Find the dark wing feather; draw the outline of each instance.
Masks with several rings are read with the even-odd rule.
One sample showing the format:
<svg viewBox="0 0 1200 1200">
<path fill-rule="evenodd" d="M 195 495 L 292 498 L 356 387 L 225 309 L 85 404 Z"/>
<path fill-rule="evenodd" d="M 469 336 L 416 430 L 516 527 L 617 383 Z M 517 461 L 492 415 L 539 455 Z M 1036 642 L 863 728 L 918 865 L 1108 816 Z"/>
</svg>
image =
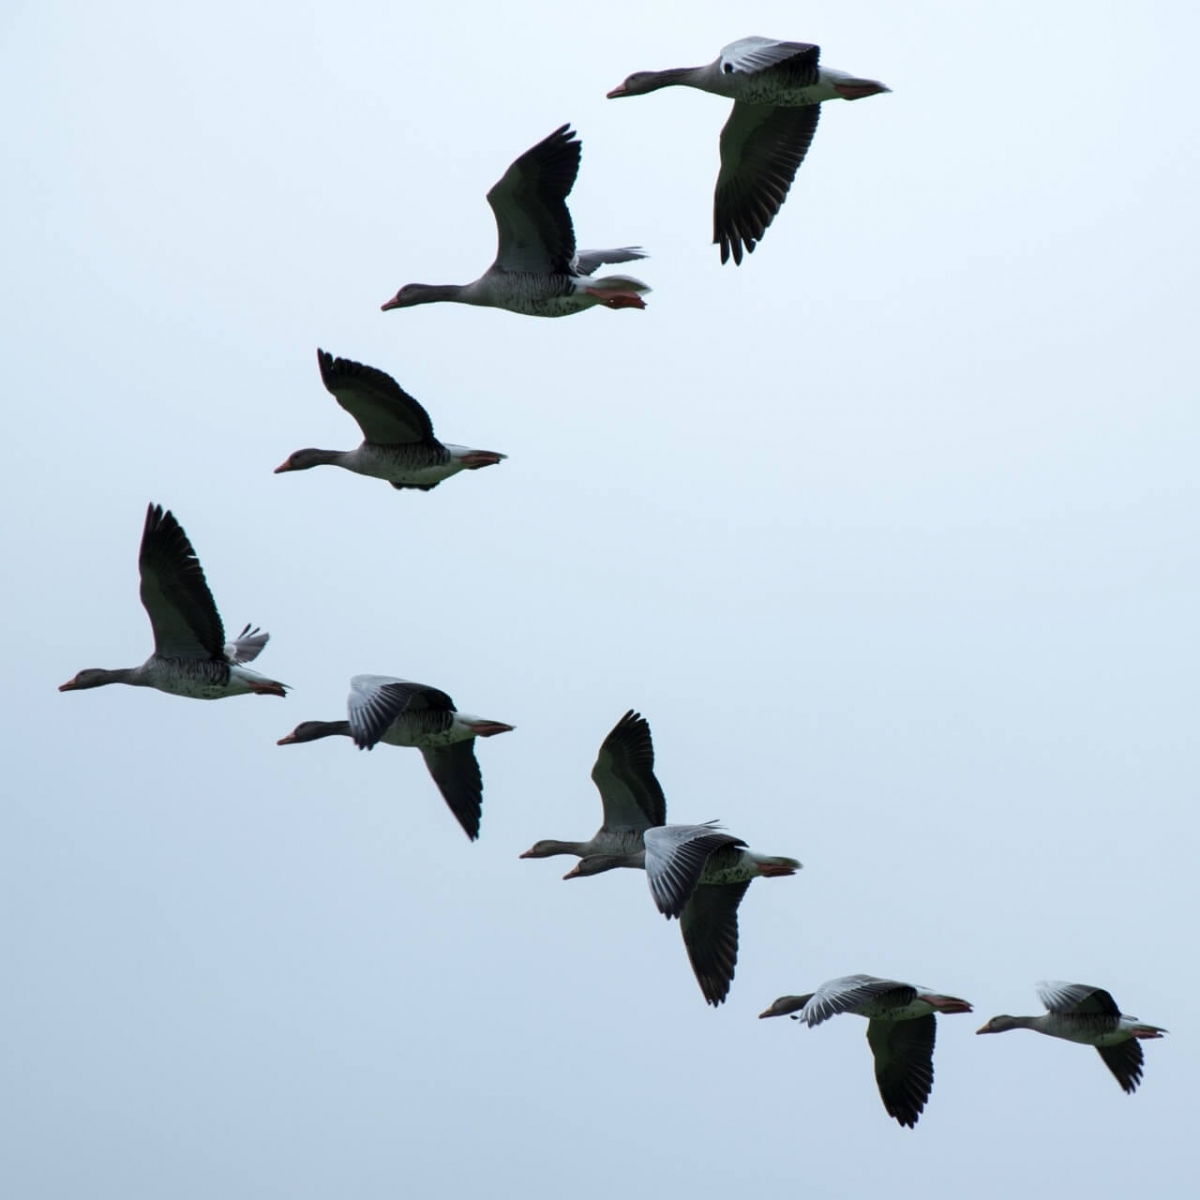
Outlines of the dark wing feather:
<svg viewBox="0 0 1200 1200">
<path fill-rule="evenodd" d="M 680 919 L 681 932 L 693 970 L 706 1000 L 711 1005 L 718 1006 L 726 999 L 735 971 L 738 949 L 738 932 L 737 909 L 750 884 L 749 880 L 737 884 L 723 885 L 701 884 L 694 889 Z"/>
<path fill-rule="evenodd" d="M 1087 985 L 1057 982 L 1041 982 L 1036 987 L 1039 997 L 1049 1011 L 1060 1014 L 1120 1018 L 1120 1010 L 1113 997 L 1106 990 Z"/>
<path fill-rule="evenodd" d="M 546 273 L 569 273 L 576 253 L 574 232 L 566 201 L 577 176 L 581 155 L 581 144 L 568 124 L 563 126 L 519 157 L 487 194 L 487 199 L 494 212 L 498 231 L 498 249 L 495 266 L 505 271 Z"/>
<path fill-rule="evenodd" d="M 1131 1038 L 1111 1046 L 1097 1047 L 1098 1053 L 1126 1093 L 1133 1095 L 1142 1079 L 1144 1057 L 1140 1042 L 1135 1038 Z"/>
<path fill-rule="evenodd" d="M 357 422 L 366 441 L 377 444 L 408 444 L 435 441 L 432 424 L 426 410 L 385 372 L 344 358 L 336 358 L 318 348 L 318 362 L 324 386 Z"/>
<path fill-rule="evenodd" d="M 601 795 L 604 814 L 603 827 L 607 829 L 622 827 L 638 829 L 663 825 L 666 819 L 666 805 L 664 793 L 654 774 L 654 751 L 648 722 L 637 712 L 629 710 L 602 742 L 591 776 Z"/>
<path fill-rule="evenodd" d="M 361 675 L 353 677 L 348 702 L 348 712 L 351 735 L 357 747 L 370 749 L 381 739 L 393 722 L 403 713 L 423 709 L 449 713 L 454 711 L 454 704 L 449 696 L 439 690 L 419 684 L 387 677 Z"/>
<path fill-rule="evenodd" d="M 186 534 L 172 513 L 152 503 L 147 510 L 139 555 L 140 595 L 152 625 L 156 653 L 162 657 L 223 660 L 225 643 L 223 624 L 195 552 Z"/>
<path fill-rule="evenodd" d="M 797 171 L 811 144 L 820 116 L 820 104 L 776 108 L 735 103 L 720 138 L 721 166 L 715 192 L 713 241 L 720 246 L 722 264 L 732 255 L 736 264 L 742 263 L 743 251 L 752 252 L 784 202 Z"/>
<path fill-rule="evenodd" d="M 439 747 L 421 749 L 427 768 L 447 804 L 470 839 L 475 840 L 479 835 L 482 801 L 482 777 L 474 751 L 474 739 Z"/>
<path fill-rule="evenodd" d="M 934 1076 L 932 1060 L 936 1037 L 936 1018 L 932 1013 L 923 1017 L 900 1021 L 872 1020 L 868 1023 L 867 1037 L 874 1056 L 877 1085 L 886 1111 L 903 1126 L 914 1127 L 930 1095 Z"/>
</svg>

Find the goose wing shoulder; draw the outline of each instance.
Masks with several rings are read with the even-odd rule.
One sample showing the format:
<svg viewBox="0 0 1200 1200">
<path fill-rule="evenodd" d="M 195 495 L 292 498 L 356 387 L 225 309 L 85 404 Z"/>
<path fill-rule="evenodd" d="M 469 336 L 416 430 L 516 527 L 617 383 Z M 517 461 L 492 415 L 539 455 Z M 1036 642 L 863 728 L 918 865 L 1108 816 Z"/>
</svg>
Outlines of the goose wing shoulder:
<svg viewBox="0 0 1200 1200">
<path fill-rule="evenodd" d="M 351 690 L 348 700 L 348 712 L 351 735 L 358 748 L 370 749 L 381 739 L 395 720 L 404 713 L 423 709 L 451 714 L 455 709 L 452 699 L 440 690 L 416 683 L 378 675 L 358 675 L 351 679 Z"/>
<path fill-rule="evenodd" d="M 654 773 L 654 751 L 648 721 L 631 709 L 621 719 L 604 740 L 590 775 L 601 796 L 603 809 L 603 829 L 629 828 L 637 830 L 664 825 L 666 818 L 666 805 L 664 793 Z"/>
<path fill-rule="evenodd" d="M 386 445 L 436 442 L 431 421 L 424 407 L 400 387 L 392 377 L 381 370 L 330 354 L 318 348 L 318 361 L 323 384 L 339 403 L 357 422 L 367 442 Z"/>
<path fill-rule="evenodd" d="M 186 534 L 172 513 L 152 503 L 147 511 L 139 555 L 140 597 L 151 622 L 157 656 L 167 658 L 224 660 L 225 638 L 223 625 L 200 563 Z"/>
<path fill-rule="evenodd" d="M 702 875 L 710 855 L 719 849 L 745 846 L 745 842 L 719 830 L 712 824 L 698 825 L 668 825 L 646 829 L 644 833 L 645 865 L 649 887 L 659 911 L 669 918 L 679 916 L 688 902 Z"/>
<path fill-rule="evenodd" d="M 563 126 L 515 160 L 486 196 L 497 221 L 498 249 L 494 267 L 503 271 L 563 274 L 569 273 L 576 253 L 574 232 L 566 201 L 577 176 L 581 155 L 581 144 L 568 124 Z"/>
</svg>

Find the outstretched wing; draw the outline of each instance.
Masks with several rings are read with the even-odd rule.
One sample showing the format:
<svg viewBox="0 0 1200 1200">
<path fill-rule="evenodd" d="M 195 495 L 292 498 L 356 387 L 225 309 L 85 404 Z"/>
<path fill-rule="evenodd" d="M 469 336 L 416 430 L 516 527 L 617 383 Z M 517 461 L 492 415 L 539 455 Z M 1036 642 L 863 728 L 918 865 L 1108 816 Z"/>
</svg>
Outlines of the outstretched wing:
<svg viewBox="0 0 1200 1200">
<path fill-rule="evenodd" d="M 479 835 L 482 801 L 482 777 L 474 751 L 474 739 L 442 746 L 422 749 L 424 760 L 433 779 L 447 804 L 470 839 L 475 840 Z"/>
<path fill-rule="evenodd" d="M 710 854 L 721 848 L 746 845 L 744 841 L 719 831 L 711 825 L 673 825 L 649 828 L 644 831 L 645 863 L 648 883 L 657 907 L 668 918 L 679 916 L 688 902 L 701 877 Z"/>
<path fill-rule="evenodd" d="M 666 799 L 654 772 L 654 752 L 649 725 L 641 715 L 630 709 L 604 739 L 591 774 L 603 802 L 603 829 L 625 828 L 640 829 L 665 824 Z"/>
<path fill-rule="evenodd" d="M 384 371 L 343 358 L 337 358 L 318 348 L 318 362 L 324 386 L 357 422 L 366 441 L 377 444 L 408 444 L 435 440 L 432 423 L 425 409 Z"/>
<path fill-rule="evenodd" d="M 639 247 L 625 247 L 616 249 L 600 250 L 585 250 L 579 251 L 574 264 L 575 271 L 581 275 L 591 275 L 599 266 L 607 264 L 611 265 L 626 262 L 644 259 L 648 255 Z"/>
<path fill-rule="evenodd" d="M 732 255 L 736 264 L 742 263 L 743 251 L 752 252 L 784 202 L 797 171 L 811 144 L 820 116 L 820 104 L 780 108 L 736 102 L 720 137 L 721 166 L 715 192 L 713 241 L 720 246 L 722 264 Z"/>
<path fill-rule="evenodd" d="M 487 199 L 494 212 L 498 231 L 498 249 L 495 265 L 504 271 L 544 273 L 568 273 L 575 256 L 575 237 L 566 199 L 574 184 L 579 168 L 582 146 L 568 125 L 564 125 L 519 157 L 487 194 Z"/>
<path fill-rule="evenodd" d="M 933 1083 L 933 1054 L 936 1037 L 936 1017 L 931 1013 L 923 1017 L 902 1021 L 871 1020 L 868 1025 L 867 1037 L 874 1056 L 876 1081 L 886 1111 L 903 1126 L 914 1127 L 930 1095 Z"/>
<path fill-rule="evenodd" d="M 1036 985 L 1037 994 L 1048 1010 L 1055 1013 L 1120 1018 L 1120 1010 L 1112 996 L 1106 990 L 1086 985 L 1044 980 Z"/>
<path fill-rule="evenodd" d="M 739 73 L 750 75 L 773 68 L 782 73 L 788 85 L 796 87 L 809 86 L 817 82 L 820 53 L 820 47 L 813 44 L 785 42 L 759 37 L 747 37 L 723 47 L 719 59 L 719 71 L 723 74 Z"/>
<path fill-rule="evenodd" d="M 172 513 L 152 503 L 147 510 L 139 555 L 140 595 L 152 625 L 156 652 L 160 657 L 194 659 L 224 659 L 225 637 L 221 619 L 197 556 L 186 534 Z"/>
<path fill-rule="evenodd" d="M 859 974 L 832 980 L 822 984 L 812 996 L 799 1015 L 811 1028 L 833 1016 L 857 1009 L 862 1003 L 894 994 L 897 1006 L 911 1002 L 916 997 L 916 989 L 910 985 L 891 980 Z"/>
<path fill-rule="evenodd" d="M 695 887 L 681 915 L 680 922 L 681 932 L 695 976 L 708 1003 L 716 1007 L 725 1000 L 734 974 L 738 951 L 738 932 L 737 909 L 750 884 L 749 879 L 739 883 L 726 885 L 702 884 Z"/>
<path fill-rule="evenodd" d="M 243 664 L 252 661 L 258 657 L 268 642 L 270 635 L 256 627 L 252 628 L 249 622 L 235 638 L 224 646 L 224 657 L 232 663 Z"/>
<path fill-rule="evenodd" d="M 1114 1045 L 1097 1048 L 1098 1053 L 1126 1093 L 1134 1094 L 1142 1078 L 1144 1057 L 1140 1042 L 1132 1037 Z"/>
</svg>

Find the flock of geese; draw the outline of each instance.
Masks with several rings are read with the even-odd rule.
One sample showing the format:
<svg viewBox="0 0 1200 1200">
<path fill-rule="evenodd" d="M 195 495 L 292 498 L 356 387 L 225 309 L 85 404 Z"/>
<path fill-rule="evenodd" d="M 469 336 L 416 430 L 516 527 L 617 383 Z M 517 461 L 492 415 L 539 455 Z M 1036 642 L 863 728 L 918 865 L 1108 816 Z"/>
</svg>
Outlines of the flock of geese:
<svg viewBox="0 0 1200 1200">
<path fill-rule="evenodd" d="M 792 876 L 802 865 L 791 857 L 758 854 L 714 823 L 668 824 L 648 722 L 630 710 L 604 738 L 591 774 L 602 801 L 603 823 L 587 841 L 540 840 L 520 857 L 534 859 L 569 854 L 579 859 L 565 880 L 625 868 L 644 870 L 657 911 L 679 924 L 687 955 L 706 1002 L 717 1007 L 727 998 L 738 950 L 738 906 L 754 878 Z M 713 235 L 723 263 L 754 251 L 782 204 L 811 143 L 823 103 L 838 98 L 853 100 L 889 91 L 883 84 L 819 65 L 819 46 L 754 37 L 733 42 L 706 66 L 634 73 L 607 96 L 637 96 L 667 86 L 688 86 L 734 100 L 721 136 Z M 639 247 L 577 251 L 566 200 L 578 173 L 582 146 L 566 124 L 516 159 L 487 195 L 498 229 L 497 259 L 476 281 L 463 285 L 407 284 L 382 307 L 386 311 L 440 300 L 496 307 L 526 315 L 562 317 L 595 306 L 643 309 L 648 286 L 629 275 L 594 275 L 598 268 L 645 258 Z M 174 514 L 153 503 L 147 510 L 139 554 L 140 596 L 153 630 L 154 651 L 139 667 L 81 670 L 60 692 L 124 683 L 202 700 L 249 694 L 286 696 L 286 685 L 250 670 L 269 637 L 249 624 L 230 642 L 195 551 Z M 290 745 L 341 735 L 367 750 L 380 743 L 418 748 L 444 800 L 470 840 L 479 837 L 483 787 L 474 741 L 511 731 L 514 726 L 460 711 L 449 695 L 434 687 L 378 674 L 353 677 L 345 719 L 303 721 L 277 744 Z M 506 455 L 438 441 L 426 410 L 384 371 L 317 351 L 321 382 L 361 428 L 363 441 L 353 450 L 298 449 L 275 470 L 278 474 L 327 464 L 387 481 L 395 488 L 429 491 L 459 472 L 499 464 Z M 780 996 L 760 1017 L 789 1015 L 811 1027 L 844 1012 L 864 1016 L 884 1109 L 903 1126 L 914 1127 L 932 1091 L 936 1015 L 972 1012 L 969 1002 L 908 983 L 855 974 L 826 982 L 811 994 Z M 1107 990 L 1079 984 L 1042 983 L 1037 991 L 1047 1011 L 1039 1016 L 994 1016 L 978 1034 L 1023 1028 L 1094 1047 L 1126 1093 L 1135 1092 L 1144 1069 L 1141 1040 L 1159 1038 L 1166 1031 L 1123 1014 Z"/>
</svg>

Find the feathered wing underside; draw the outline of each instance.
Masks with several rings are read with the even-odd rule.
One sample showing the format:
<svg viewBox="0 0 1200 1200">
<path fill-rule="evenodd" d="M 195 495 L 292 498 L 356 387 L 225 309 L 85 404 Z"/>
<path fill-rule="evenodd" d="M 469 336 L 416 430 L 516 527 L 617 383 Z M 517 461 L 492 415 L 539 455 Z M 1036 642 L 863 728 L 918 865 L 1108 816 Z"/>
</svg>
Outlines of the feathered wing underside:
<svg viewBox="0 0 1200 1200">
<path fill-rule="evenodd" d="M 224 657 L 232 663 L 241 664 L 251 662 L 259 656 L 269 640 L 269 634 L 247 624 L 235 638 L 224 646 Z"/>
<path fill-rule="evenodd" d="M 645 867 L 649 886 L 659 911 L 669 918 L 679 916 L 693 893 L 712 853 L 724 848 L 745 845 L 744 841 L 705 825 L 693 826 L 673 825 L 646 829 L 644 834 L 645 852 Z"/>
<path fill-rule="evenodd" d="M 359 748 L 371 748 L 381 739 L 393 722 L 403 713 L 422 709 L 450 713 L 454 712 L 454 704 L 450 697 L 440 690 L 415 683 L 382 676 L 360 675 L 352 678 L 350 694 L 348 698 L 348 713 L 352 739 Z"/>
<path fill-rule="evenodd" d="M 318 360 L 324 386 L 357 422 L 366 441 L 378 444 L 406 444 L 435 441 L 432 423 L 425 409 L 398 385 L 391 376 L 380 370 L 318 350 Z"/>
<path fill-rule="evenodd" d="M 701 884 L 695 887 L 680 917 L 681 932 L 694 973 L 707 1002 L 715 1007 L 725 1000 L 734 976 L 738 950 L 738 930 L 737 909 L 751 882 L 747 880 L 740 883 L 728 885 Z"/>
<path fill-rule="evenodd" d="M 736 264 L 741 264 L 744 252 L 752 252 L 783 204 L 796 173 L 809 148 L 820 117 L 820 104 L 777 108 L 736 102 L 720 137 L 721 165 L 714 198 L 714 243 L 720 244 L 722 264 L 732 255 Z"/>
<path fill-rule="evenodd" d="M 1097 1047 L 1098 1053 L 1126 1093 L 1134 1094 L 1141 1080 L 1143 1071 L 1144 1055 L 1139 1041 L 1133 1037 L 1111 1046 Z"/>
<path fill-rule="evenodd" d="M 470 839 L 475 840 L 479 835 L 482 801 L 482 776 L 474 751 L 474 738 L 440 747 L 423 748 L 422 753 L 429 772 L 450 809 Z"/>
<path fill-rule="evenodd" d="M 936 1017 L 931 1013 L 923 1017 L 901 1021 L 871 1020 L 868 1024 L 867 1037 L 874 1056 L 876 1081 L 886 1111 L 903 1126 L 914 1127 L 930 1095 L 933 1083 L 933 1054 L 936 1037 Z"/>
<path fill-rule="evenodd" d="M 487 199 L 494 212 L 498 233 L 498 248 L 495 266 L 509 272 L 569 273 L 576 252 L 574 232 L 566 200 L 574 184 L 580 164 L 581 144 L 568 124 L 563 126 L 519 157 L 487 194 Z"/>
<path fill-rule="evenodd" d="M 654 774 L 654 754 L 649 725 L 641 715 L 630 709 L 603 741 L 591 774 L 602 800 L 604 829 L 623 828 L 643 829 L 664 824 L 666 819 L 665 796 Z"/>
<path fill-rule="evenodd" d="M 140 597 L 152 625 L 156 653 L 161 657 L 223 660 L 225 648 L 223 624 L 196 554 L 186 534 L 172 513 L 153 503 L 148 507 L 139 555 Z"/>
<path fill-rule="evenodd" d="M 574 271 L 580 275 L 589 276 L 599 267 L 606 264 L 611 265 L 644 259 L 647 255 L 638 247 L 626 247 L 617 249 L 599 250 L 585 250 L 579 251 L 574 263 Z"/>
<path fill-rule="evenodd" d="M 1036 985 L 1037 994 L 1047 1009 L 1053 1013 L 1074 1015 L 1119 1018 L 1120 1011 L 1113 997 L 1106 990 L 1086 985 L 1047 980 Z"/>
<path fill-rule="evenodd" d="M 815 1026 L 836 1015 L 857 1009 L 864 1002 L 886 998 L 893 999 L 897 1006 L 909 1003 L 916 997 L 916 989 L 910 985 L 867 975 L 853 975 L 824 982 L 812 996 L 800 1016 L 810 1027 Z"/>
<path fill-rule="evenodd" d="M 820 52 L 819 46 L 812 44 L 785 42 L 759 37 L 748 37 L 727 45 L 722 49 L 718 62 L 718 72 L 752 74 L 771 69 L 780 69 L 786 73 L 788 83 L 794 86 L 810 86 L 817 81 Z"/>
</svg>

